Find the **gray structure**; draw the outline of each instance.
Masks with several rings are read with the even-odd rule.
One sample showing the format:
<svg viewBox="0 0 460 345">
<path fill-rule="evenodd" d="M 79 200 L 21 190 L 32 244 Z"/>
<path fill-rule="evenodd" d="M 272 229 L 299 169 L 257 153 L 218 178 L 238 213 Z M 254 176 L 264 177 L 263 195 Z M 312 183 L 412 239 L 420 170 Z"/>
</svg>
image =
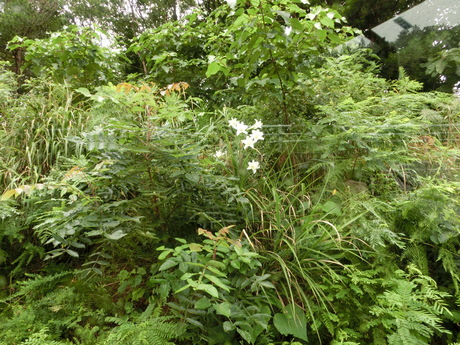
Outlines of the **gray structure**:
<svg viewBox="0 0 460 345">
<path fill-rule="evenodd" d="M 422 3 L 373 28 L 372 31 L 387 41 L 391 43 L 396 41 L 402 31 L 416 26 L 422 29 L 429 26 L 441 26 L 448 27 L 455 26 L 460 24 L 460 0 L 427 0 Z"/>
</svg>

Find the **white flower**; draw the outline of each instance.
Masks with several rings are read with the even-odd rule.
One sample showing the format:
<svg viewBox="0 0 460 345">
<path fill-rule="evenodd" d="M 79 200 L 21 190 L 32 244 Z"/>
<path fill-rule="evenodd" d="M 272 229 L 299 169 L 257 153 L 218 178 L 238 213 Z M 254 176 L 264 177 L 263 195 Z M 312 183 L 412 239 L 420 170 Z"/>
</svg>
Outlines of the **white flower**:
<svg viewBox="0 0 460 345">
<path fill-rule="evenodd" d="M 236 129 L 240 123 L 237 119 L 233 118 L 230 121 L 229 119 L 229 124 L 232 128 Z"/>
<path fill-rule="evenodd" d="M 261 131 L 257 129 L 252 131 L 250 136 L 254 141 L 254 143 L 260 140 L 264 140 L 264 136 L 263 138 L 264 133 Z"/>
<path fill-rule="evenodd" d="M 241 134 L 247 134 L 247 132 L 248 126 L 241 122 L 239 122 L 237 126 L 235 128 L 237 132 L 236 133 L 237 136 Z"/>
<path fill-rule="evenodd" d="M 247 170 L 252 170 L 255 175 L 256 171 L 260 168 L 260 166 L 259 162 L 258 162 L 254 160 L 250 161 L 252 162 L 249 162 Z"/>
<path fill-rule="evenodd" d="M 226 0 L 227 3 L 232 10 L 234 10 L 236 6 L 237 2 L 237 0 Z"/>
<path fill-rule="evenodd" d="M 253 129 L 258 129 L 262 128 L 263 124 L 260 120 L 255 120 L 254 126 L 253 124 L 250 128 Z"/>
<path fill-rule="evenodd" d="M 219 158 L 223 157 L 224 155 L 225 157 L 225 152 L 220 150 L 219 150 L 215 152 L 214 157 Z"/>
<path fill-rule="evenodd" d="M 244 149 L 246 149 L 248 147 L 254 148 L 254 145 L 256 141 L 252 136 L 248 136 L 248 137 L 245 138 L 247 139 L 242 140 L 242 142 L 244 145 Z"/>
<path fill-rule="evenodd" d="M 247 134 L 248 126 L 234 118 L 233 118 L 229 121 L 229 125 L 237 131 L 236 135 L 238 136 L 239 135 L 245 133 L 243 134 Z"/>
</svg>

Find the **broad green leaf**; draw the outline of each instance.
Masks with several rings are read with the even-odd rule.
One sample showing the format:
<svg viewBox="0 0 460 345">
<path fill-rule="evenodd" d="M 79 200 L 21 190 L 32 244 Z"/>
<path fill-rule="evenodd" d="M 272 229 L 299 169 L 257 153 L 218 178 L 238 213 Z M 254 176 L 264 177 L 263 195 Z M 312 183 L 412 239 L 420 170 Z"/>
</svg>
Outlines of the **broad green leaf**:
<svg viewBox="0 0 460 345">
<path fill-rule="evenodd" d="M 112 228 L 117 226 L 121 223 L 120 222 L 119 220 L 111 220 L 106 222 L 105 222 L 101 225 L 105 228 Z"/>
<path fill-rule="evenodd" d="M 448 63 L 449 62 L 445 59 L 441 58 L 441 59 L 437 61 L 435 67 L 436 67 L 436 71 L 438 74 L 442 74 Z"/>
<path fill-rule="evenodd" d="M 249 21 L 249 17 L 245 14 L 242 14 L 237 18 L 231 26 L 233 27 L 231 28 L 236 28 L 240 29 Z"/>
<path fill-rule="evenodd" d="M 204 278 L 205 277 L 211 281 L 213 283 L 222 289 L 223 289 L 228 292 L 230 292 L 230 287 L 225 284 L 217 277 L 212 275 L 206 274 L 204 274 Z"/>
<path fill-rule="evenodd" d="M 225 332 L 229 332 L 235 330 L 235 325 L 230 321 L 225 321 L 223 324 L 223 328 Z"/>
<path fill-rule="evenodd" d="M 275 314 L 273 321 L 276 328 L 281 334 L 286 335 L 292 335 L 300 339 L 307 341 L 306 322 L 305 312 L 298 306 L 290 304 L 286 306 L 286 313 L 279 313 Z"/>
<path fill-rule="evenodd" d="M 171 268 L 179 264 L 178 263 L 175 259 L 176 258 L 169 258 L 159 267 L 159 271 L 163 271 Z"/>
<path fill-rule="evenodd" d="M 320 19 L 321 24 L 322 24 L 327 27 L 332 28 L 334 28 L 335 25 L 334 20 L 330 19 L 332 18 L 326 17 L 324 17 Z"/>
<path fill-rule="evenodd" d="M 216 61 L 212 61 L 208 66 L 206 73 L 206 77 L 208 78 L 213 75 L 217 73 L 221 70 L 221 65 Z"/>
<path fill-rule="evenodd" d="M 215 309 L 217 314 L 225 316 L 229 318 L 231 314 L 231 304 L 228 302 L 225 302 L 215 305 L 214 306 Z"/>
<path fill-rule="evenodd" d="M 250 332 L 243 330 L 239 328 L 237 328 L 237 331 L 246 342 L 253 344 L 255 339 L 254 340 Z"/>
<path fill-rule="evenodd" d="M 121 230 L 117 230 L 111 234 L 105 234 L 105 237 L 112 240 L 116 240 L 120 239 L 128 234 L 126 234 L 126 233 Z"/>
<path fill-rule="evenodd" d="M 209 260 L 207 264 L 207 266 L 211 266 L 215 267 L 219 269 L 225 270 L 226 266 L 225 264 L 219 261 L 215 260 Z"/>
<path fill-rule="evenodd" d="M 180 288 L 174 292 L 176 294 L 181 292 L 185 290 L 190 287 L 192 286 L 190 284 L 186 284 L 186 285 L 181 288 Z"/>
<path fill-rule="evenodd" d="M 272 282 L 268 281 L 262 281 L 258 284 L 261 286 L 268 288 L 274 289 L 275 287 Z"/>
<path fill-rule="evenodd" d="M 84 87 L 80 88 L 79 88 L 75 90 L 75 91 L 80 93 L 84 95 L 86 97 L 90 97 L 92 96 L 90 92 L 87 88 L 82 88 Z"/>
<path fill-rule="evenodd" d="M 164 250 L 164 245 L 163 247 L 163 252 L 158 256 L 158 260 L 162 261 L 163 260 L 171 253 L 174 251 L 171 249 Z M 157 248 L 157 250 L 160 250 L 160 248 Z"/>
<path fill-rule="evenodd" d="M 195 308 L 200 310 L 209 308 L 211 305 L 211 303 L 209 299 L 205 297 L 202 298 L 195 302 Z"/>
<path fill-rule="evenodd" d="M 213 286 L 209 284 L 198 284 L 195 289 L 198 290 L 200 290 L 206 292 L 212 296 L 213 297 L 218 298 L 219 296 L 218 290 Z"/>
<path fill-rule="evenodd" d="M 340 205 L 330 200 L 320 205 L 320 208 L 325 212 L 329 214 L 340 216 L 342 214 Z"/>
<path fill-rule="evenodd" d="M 180 280 L 184 280 L 186 281 L 194 276 L 198 274 L 199 273 L 193 273 L 187 272 L 189 273 L 184 273 L 180 278 Z"/>
<path fill-rule="evenodd" d="M 206 269 L 222 277 L 226 277 L 226 274 L 222 272 L 216 268 L 212 266 L 208 265 L 207 264 Z"/>
<path fill-rule="evenodd" d="M 71 242 L 70 245 L 76 248 L 85 248 L 86 246 L 84 244 L 76 242 Z"/>
<path fill-rule="evenodd" d="M 75 257 L 79 257 L 79 254 L 76 252 L 70 249 L 66 249 L 65 252 L 71 256 Z"/>
<path fill-rule="evenodd" d="M 94 236 L 98 236 L 102 234 L 103 232 L 100 230 L 94 230 L 92 231 L 86 232 L 85 235 L 90 237 Z"/>
<path fill-rule="evenodd" d="M 159 285 L 161 286 L 158 288 L 158 292 L 162 298 L 167 298 L 169 295 L 169 293 L 171 289 L 170 283 L 166 282 Z"/>
<path fill-rule="evenodd" d="M 199 321 L 198 320 L 187 317 L 185 320 L 195 326 L 199 328 L 204 328 L 204 325 Z"/>
<path fill-rule="evenodd" d="M 67 241 L 62 237 L 58 234 L 55 233 L 55 234 L 50 235 L 57 241 L 61 244 L 67 244 Z"/>
<path fill-rule="evenodd" d="M 268 328 L 268 324 L 271 318 L 271 314 L 260 313 L 256 313 L 251 316 L 255 321 L 258 325 L 260 325 L 263 329 L 267 329 Z M 270 310 L 267 311 L 270 312 Z"/>
<path fill-rule="evenodd" d="M 280 15 L 284 20 L 287 25 L 289 22 L 290 17 L 291 17 L 290 13 L 284 11 L 278 10 L 280 11 L 276 11 L 278 15 Z"/>
<path fill-rule="evenodd" d="M 299 20 L 295 18 L 291 18 L 289 22 L 290 22 L 290 24 L 293 29 L 298 31 L 301 32 L 304 30 L 304 26 L 303 25 Z"/>
<path fill-rule="evenodd" d="M 102 271 L 98 268 L 97 267 L 93 267 L 90 269 L 96 273 L 96 274 L 101 275 L 102 275 Z"/>
</svg>

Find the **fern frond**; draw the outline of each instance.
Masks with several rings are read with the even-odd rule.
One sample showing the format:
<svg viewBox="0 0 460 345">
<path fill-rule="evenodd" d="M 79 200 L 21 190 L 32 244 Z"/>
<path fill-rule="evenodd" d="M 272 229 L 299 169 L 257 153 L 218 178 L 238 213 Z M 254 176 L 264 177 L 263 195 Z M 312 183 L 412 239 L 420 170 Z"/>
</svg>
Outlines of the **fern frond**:
<svg viewBox="0 0 460 345">
<path fill-rule="evenodd" d="M 109 335 L 104 344 L 109 345 L 115 344 L 122 345 L 139 345 L 143 344 L 156 345 L 174 345 L 174 343 L 169 341 L 180 336 L 182 332 L 180 329 L 180 324 L 172 322 L 170 317 L 157 317 L 138 323 L 132 322 L 126 322 L 112 330 Z"/>
<path fill-rule="evenodd" d="M 5 302 L 11 301 L 19 297 L 33 293 L 42 292 L 40 293 L 45 293 L 50 286 L 53 286 L 62 279 L 73 274 L 74 273 L 70 271 L 66 271 L 46 276 L 42 276 L 37 274 L 29 275 L 32 279 L 25 281 L 23 281 L 19 284 L 21 285 L 18 291 L 10 296 L 6 298 L 0 299 L 0 303 Z"/>
</svg>

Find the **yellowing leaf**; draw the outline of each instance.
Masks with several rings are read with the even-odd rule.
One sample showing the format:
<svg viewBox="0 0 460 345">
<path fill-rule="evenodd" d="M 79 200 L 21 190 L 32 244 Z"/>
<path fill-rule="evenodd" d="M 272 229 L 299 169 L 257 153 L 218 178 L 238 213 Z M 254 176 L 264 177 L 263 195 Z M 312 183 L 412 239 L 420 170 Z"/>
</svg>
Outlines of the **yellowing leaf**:
<svg viewBox="0 0 460 345">
<path fill-rule="evenodd" d="M 197 230 L 198 234 L 199 235 L 203 235 L 210 239 L 212 239 L 212 240 L 216 238 L 210 231 L 200 228 Z"/>
<path fill-rule="evenodd" d="M 240 248 L 242 247 L 241 241 L 239 240 L 227 239 L 228 242 L 233 245 Z"/>
<path fill-rule="evenodd" d="M 57 312 L 61 310 L 64 307 L 61 305 L 57 305 L 55 306 L 48 307 L 50 308 L 48 309 L 54 312 Z"/>
<path fill-rule="evenodd" d="M 189 245 L 190 251 L 195 252 L 200 252 L 202 249 L 202 245 L 196 243 L 192 243 Z"/>
<path fill-rule="evenodd" d="M 229 233 L 229 229 L 233 228 L 236 225 L 231 225 L 223 228 L 218 231 L 218 235 L 223 236 L 227 235 Z"/>
<path fill-rule="evenodd" d="M 14 189 L 10 190 L 9 190 L 4 193 L 3 194 L 0 200 L 2 201 L 9 200 L 11 197 L 16 195 L 16 190 Z"/>
</svg>

